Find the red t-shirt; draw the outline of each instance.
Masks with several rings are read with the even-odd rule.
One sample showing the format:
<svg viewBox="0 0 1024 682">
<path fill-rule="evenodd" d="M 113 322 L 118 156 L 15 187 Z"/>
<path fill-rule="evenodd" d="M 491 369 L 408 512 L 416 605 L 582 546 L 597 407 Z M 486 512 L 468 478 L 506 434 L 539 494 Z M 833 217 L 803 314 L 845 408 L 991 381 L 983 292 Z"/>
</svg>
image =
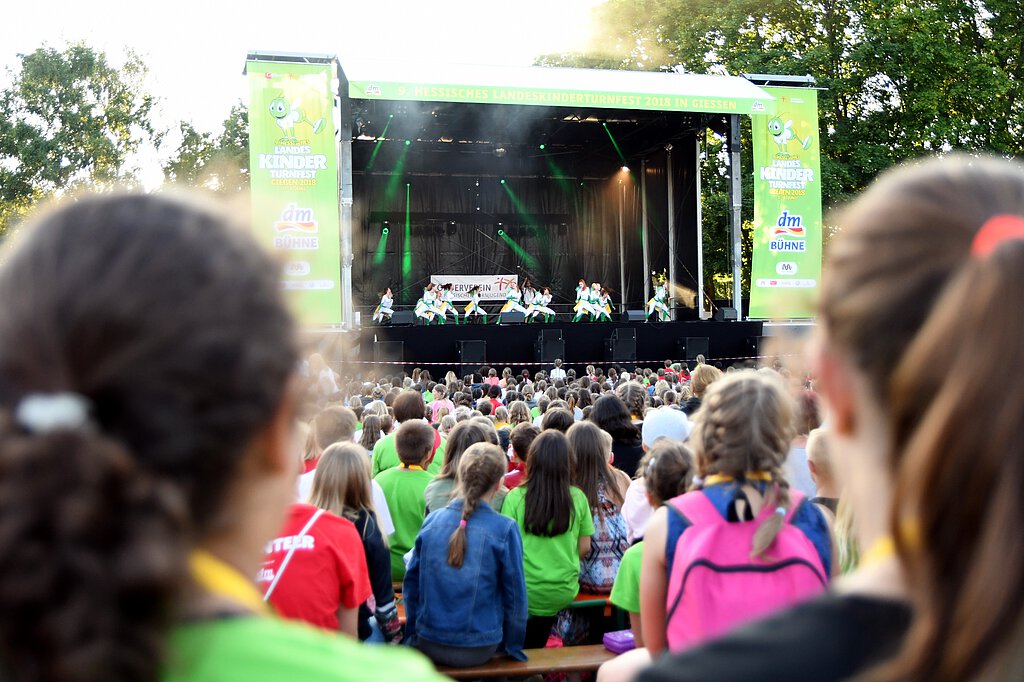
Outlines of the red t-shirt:
<svg viewBox="0 0 1024 682">
<path fill-rule="evenodd" d="M 519 464 L 510 462 L 509 467 L 509 472 L 505 474 L 503 484 L 510 490 L 522 484 L 526 475 L 525 464 Z"/>
<path fill-rule="evenodd" d="M 298 541 L 298 546 L 280 578 L 269 601 L 283 617 L 302 621 L 331 630 L 339 629 L 338 610 L 343 606 L 349 609 L 356 608 L 372 595 L 363 544 L 353 523 L 328 512 L 323 513 L 302 538 L 297 537 L 317 509 L 311 505 L 298 503 L 291 506 L 285 525 L 278 538 L 267 544 L 265 561 L 256 580 L 266 592 L 290 548 Z"/>
<path fill-rule="evenodd" d="M 315 458 L 308 460 L 304 460 L 303 467 L 303 472 L 304 474 L 314 470 L 317 466 L 319 458 Z"/>
</svg>

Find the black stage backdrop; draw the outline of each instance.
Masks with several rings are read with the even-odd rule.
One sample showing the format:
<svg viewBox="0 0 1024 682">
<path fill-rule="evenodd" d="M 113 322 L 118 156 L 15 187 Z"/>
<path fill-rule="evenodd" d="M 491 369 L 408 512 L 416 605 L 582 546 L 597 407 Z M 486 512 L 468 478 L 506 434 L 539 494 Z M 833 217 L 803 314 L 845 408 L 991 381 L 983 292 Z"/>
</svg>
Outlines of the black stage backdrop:
<svg viewBox="0 0 1024 682">
<path fill-rule="evenodd" d="M 422 172 L 431 159 L 416 159 L 413 149 L 407 166 L 419 167 L 419 172 L 399 175 L 382 170 L 397 165 L 393 159 L 376 164 L 380 171 L 354 173 L 353 291 L 357 308 L 368 314 L 386 285 L 393 288 L 399 307 L 414 304 L 431 274 L 516 274 L 530 277 L 537 286 L 551 286 L 555 305 L 572 303 L 578 277 L 601 282 L 613 292 L 613 301 L 630 309 L 643 308 L 649 273 L 644 273 L 641 242 L 640 163 L 636 160 L 629 173 L 618 172 L 605 179 L 508 175 L 503 186 L 498 175 L 445 175 L 440 167 L 436 173 Z M 677 277 L 679 286 L 696 292 L 697 257 L 696 146 L 691 142 L 676 143 L 672 153 L 675 202 Z M 648 249 L 650 270 L 660 272 L 668 268 L 668 223 L 666 151 L 659 150 L 647 156 Z M 532 264 L 497 234 L 502 230 L 536 261 Z M 624 247 L 620 252 L 618 226 L 621 207 Z M 406 247 L 406 182 L 408 186 L 409 235 Z M 403 277 L 403 258 L 407 247 L 411 265 Z M 625 268 L 625 293 L 620 287 L 620 262 Z M 680 319 L 694 318 L 694 312 L 681 310 Z M 386 219 L 389 232 L 384 246 L 381 242 Z"/>
</svg>

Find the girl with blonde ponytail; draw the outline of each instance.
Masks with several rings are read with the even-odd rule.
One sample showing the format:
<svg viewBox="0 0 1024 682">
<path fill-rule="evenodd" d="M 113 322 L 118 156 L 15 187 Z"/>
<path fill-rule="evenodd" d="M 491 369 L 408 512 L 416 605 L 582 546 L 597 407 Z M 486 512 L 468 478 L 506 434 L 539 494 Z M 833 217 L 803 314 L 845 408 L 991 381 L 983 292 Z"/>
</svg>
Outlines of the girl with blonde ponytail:
<svg viewBox="0 0 1024 682">
<path fill-rule="evenodd" d="M 526 630 L 527 602 L 522 542 L 515 522 L 497 513 L 490 505 L 501 485 L 508 463 L 500 448 L 490 443 L 479 442 L 467 448 L 458 460 L 454 497 L 448 506 L 430 513 L 415 542 L 412 557 L 406 573 L 403 591 L 406 614 L 406 633 L 411 643 L 439 665 L 467 667 L 483 664 L 496 653 L 503 652 L 518 660 L 527 660 L 522 650 Z"/>
</svg>

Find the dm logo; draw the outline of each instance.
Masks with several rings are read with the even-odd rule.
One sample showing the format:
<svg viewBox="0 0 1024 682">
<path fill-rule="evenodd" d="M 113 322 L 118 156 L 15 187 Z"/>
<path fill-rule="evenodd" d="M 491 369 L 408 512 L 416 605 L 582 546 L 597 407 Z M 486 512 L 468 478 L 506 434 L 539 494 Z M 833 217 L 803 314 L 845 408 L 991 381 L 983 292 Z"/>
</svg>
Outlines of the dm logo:
<svg viewBox="0 0 1024 682">
<path fill-rule="evenodd" d="M 368 96 L 378 96 L 378 97 L 382 95 L 382 88 L 379 86 L 370 84 L 366 87 L 364 94 Z"/>
<path fill-rule="evenodd" d="M 299 207 L 294 203 L 289 203 L 282 212 L 278 221 L 272 225 L 277 234 L 293 234 L 306 235 L 317 234 L 318 226 L 313 209 Z"/>
<path fill-rule="evenodd" d="M 783 211 L 780 215 L 775 226 L 772 226 L 770 235 L 773 239 L 780 237 L 801 239 L 805 238 L 805 230 L 802 224 L 802 216 L 789 214 L 788 211 Z"/>
</svg>

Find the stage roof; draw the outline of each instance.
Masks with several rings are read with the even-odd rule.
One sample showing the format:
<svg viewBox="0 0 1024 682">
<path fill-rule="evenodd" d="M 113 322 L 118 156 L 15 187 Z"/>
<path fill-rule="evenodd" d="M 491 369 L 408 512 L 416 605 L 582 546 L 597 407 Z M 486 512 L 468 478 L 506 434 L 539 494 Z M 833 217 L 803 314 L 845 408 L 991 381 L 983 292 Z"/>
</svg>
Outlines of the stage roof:
<svg viewBox="0 0 1024 682">
<path fill-rule="evenodd" d="M 522 67 L 412 63 L 346 61 L 340 65 L 348 83 L 348 94 L 352 99 L 569 107 L 723 114 L 754 114 L 775 113 L 775 98 L 743 77 L 653 72 L 542 67 Z"/>
</svg>

